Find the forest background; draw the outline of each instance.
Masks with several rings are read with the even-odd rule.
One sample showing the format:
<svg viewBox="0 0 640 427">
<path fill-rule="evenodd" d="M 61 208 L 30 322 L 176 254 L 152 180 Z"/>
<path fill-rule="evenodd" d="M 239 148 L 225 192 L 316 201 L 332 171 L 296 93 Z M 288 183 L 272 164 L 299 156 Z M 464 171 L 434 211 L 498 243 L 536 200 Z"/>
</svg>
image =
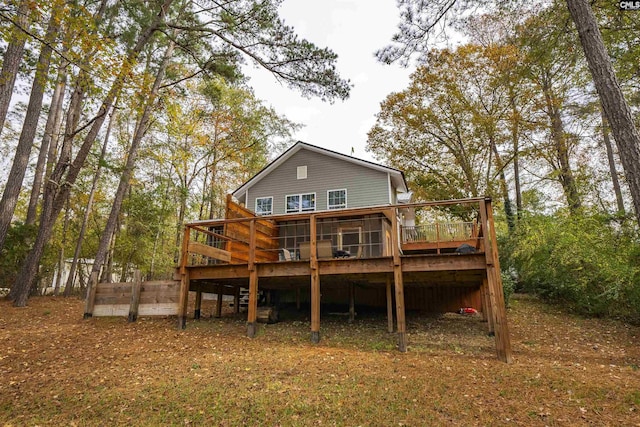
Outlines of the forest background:
<svg viewBox="0 0 640 427">
<path fill-rule="evenodd" d="M 0 79 L 0 189 L 0 282 L 16 305 L 26 305 L 29 296 L 55 284 L 54 291 L 70 295 L 86 285 L 87 272 L 79 267 L 88 258 L 106 279 L 117 266 L 122 277 L 139 268 L 149 278 L 168 277 L 176 264 L 183 221 L 221 217 L 226 196 L 294 142 L 291 137 L 299 126 L 255 97 L 241 66 L 248 62 L 268 70 L 281 82 L 305 95 L 330 102 L 347 98 L 352 84 L 338 75 L 335 53 L 298 37 L 278 16 L 279 1 L 196 2 L 172 0 L 143 2 L 11 0 L 0 6 L 0 49 L 3 58 Z M 638 239 L 637 182 L 630 161 L 640 148 L 626 145 L 619 126 L 609 127 L 610 107 L 592 76 L 594 71 L 576 27 L 576 12 L 566 6 L 584 1 L 398 1 L 402 21 L 392 42 L 375 53 L 382 63 L 399 62 L 415 68 L 408 87 L 383 99 L 366 147 L 381 162 L 405 171 L 416 200 L 436 200 L 486 195 L 495 199 L 505 291 L 531 291 L 585 315 L 618 317 L 640 323 L 640 246 Z M 640 12 L 621 9 L 618 2 L 596 1 L 590 5 L 632 120 L 637 123 L 640 101 Z M 72 273 L 66 287 L 59 276 L 66 259 L 71 261 Z M 13 96 L 29 101 L 10 103 Z M 457 42 L 446 42 L 453 31 Z"/>
</svg>

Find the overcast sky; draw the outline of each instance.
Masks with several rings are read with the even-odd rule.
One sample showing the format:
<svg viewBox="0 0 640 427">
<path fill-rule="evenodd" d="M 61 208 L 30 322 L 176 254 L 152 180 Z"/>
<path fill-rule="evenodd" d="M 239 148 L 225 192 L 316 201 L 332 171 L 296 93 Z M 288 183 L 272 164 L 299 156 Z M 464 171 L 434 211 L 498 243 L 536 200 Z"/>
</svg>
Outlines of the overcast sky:
<svg viewBox="0 0 640 427">
<path fill-rule="evenodd" d="M 336 0 L 314 1 L 285 0 L 281 8 L 281 16 L 289 26 L 293 26 L 298 35 L 311 41 L 320 47 L 328 47 L 338 54 L 337 68 L 343 78 L 350 79 L 353 86 L 349 99 L 331 104 L 315 99 L 308 100 L 300 96 L 297 92 L 279 84 L 269 73 L 256 69 L 247 70 L 251 78 L 250 84 L 254 89 L 257 97 L 291 120 L 305 125 L 296 135 L 294 139 L 350 155 L 352 148 L 355 157 L 367 160 L 374 160 L 371 154 L 365 151 L 367 133 L 376 121 L 374 116 L 379 110 L 379 104 L 392 92 L 403 90 L 408 84 L 410 71 L 397 65 L 389 66 L 375 61 L 374 52 L 388 43 L 396 28 L 399 19 L 395 0 Z"/>
</svg>

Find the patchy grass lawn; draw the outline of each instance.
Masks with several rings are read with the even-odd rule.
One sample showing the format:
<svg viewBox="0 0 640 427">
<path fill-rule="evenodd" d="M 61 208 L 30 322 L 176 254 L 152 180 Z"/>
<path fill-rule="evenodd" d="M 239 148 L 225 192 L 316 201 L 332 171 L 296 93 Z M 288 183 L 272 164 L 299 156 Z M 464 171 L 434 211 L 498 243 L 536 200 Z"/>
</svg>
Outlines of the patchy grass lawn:
<svg viewBox="0 0 640 427">
<path fill-rule="evenodd" d="M 394 336 L 387 333 L 385 316 L 363 313 L 350 325 L 345 317 L 323 313 L 320 345 L 310 344 L 309 320 L 303 315 L 290 315 L 278 324 L 261 325 L 256 339 L 245 338 L 245 319 L 228 315 L 221 319 L 190 320 L 186 331 L 175 330 L 175 319 L 142 319 L 130 325 L 122 318 L 82 319 L 83 304 L 80 300 L 50 297 L 32 298 L 27 308 L 18 309 L 0 301 L 0 423 L 6 426 L 39 425 L 284 425 L 527 425 L 583 425 L 640 426 L 640 329 L 615 321 L 574 317 L 526 296 L 515 296 L 508 314 L 515 363 L 507 365 L 496 360 L 493 338 L 486 335 L 486 324 L 477 319 L 452 314 L 439 317 L 408 315 L 409 352 L 403 355 L 394 349 Z"/>
</svg>

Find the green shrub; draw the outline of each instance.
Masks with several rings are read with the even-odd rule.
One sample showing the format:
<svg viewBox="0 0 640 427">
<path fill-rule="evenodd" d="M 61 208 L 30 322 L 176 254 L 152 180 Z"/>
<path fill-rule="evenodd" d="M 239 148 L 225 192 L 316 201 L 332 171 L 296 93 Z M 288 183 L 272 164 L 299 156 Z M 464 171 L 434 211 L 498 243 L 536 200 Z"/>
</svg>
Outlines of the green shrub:
<svg viewBox="0 0 640 427">
<path fill-rule="evenodd" d="M 33 226 L 28 226 L 21 223 L 15 223 L 10 226 L 8 231 L 4 246 L 0 254 L 0 288 L 8 288 L 12 287 L 22 262 L 32 245 L 37 229 Z"/>
<path fill-rule="evenodd" d="M 594 316 L 614 316 L 636 321 L 640 320 L 640 264 L 636 261 L 640 256 L 640 246 L 636 237 L 633 233 L 607 223 L 605 218 L 595 215 L 578 215 L 572 216 L 556 214 L 552 216 L 536 215 L 521 221 L 515 234 L 505 246 L 505 256 L 510 259 L 504 264 L 514 267 L 525 290 L 536 293 L 549 300 L 566 304 L 583 314 Z"/>
<path fill-rule="evenodd" d="M 503 286 L 503 291 L 505 304 L 508 308 L 509 304 L 510 298 L 514 291 L 516 282 L 512 272 L 507 272 L 503 270 L 501 273 L 502 282 Z"/>
</svg>

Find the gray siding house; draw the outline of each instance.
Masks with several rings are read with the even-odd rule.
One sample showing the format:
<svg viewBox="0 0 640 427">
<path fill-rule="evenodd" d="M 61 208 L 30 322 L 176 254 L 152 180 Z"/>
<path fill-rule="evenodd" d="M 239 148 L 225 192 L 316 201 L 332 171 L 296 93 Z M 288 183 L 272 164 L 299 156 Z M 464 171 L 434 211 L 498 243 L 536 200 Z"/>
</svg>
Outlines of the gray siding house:
<svg viewBox="0 0 640 427">
<path fill-rule="evenodd" d="M 260 215 L 272 215 L 385 205 L 398 203 L 398 197 L 408 192 L 407 185 L 402 171 L 342 154 L 302 142 L 297 143 L 239 188 L 233 192 L 233 196 L 248 208 Z"/>
<path fill-rule="evenodd" d="M 309 221 L 300 219 L 294 214 L 387 205 L 410 202 L 410 194 L 402 171 L 342 154 L 302 142 L 298 142 L 234 192 L 233 196 L 247 208 L 262 216 L 292 214 L 292 221 L 279 221 L 279 246 L 287 258 L 304 259 L 308 257 Z M 389 221 L 380 214 L 354 218 L 325 218 L 319 221 L 317 227 L 317 239 L 332 249 L 330 253 L 358 257 L 389 255 L 391 248 L 391 227 Z M 401 220 L 404 224 L 411 216 L 403 213 Z"/>
</svg>

